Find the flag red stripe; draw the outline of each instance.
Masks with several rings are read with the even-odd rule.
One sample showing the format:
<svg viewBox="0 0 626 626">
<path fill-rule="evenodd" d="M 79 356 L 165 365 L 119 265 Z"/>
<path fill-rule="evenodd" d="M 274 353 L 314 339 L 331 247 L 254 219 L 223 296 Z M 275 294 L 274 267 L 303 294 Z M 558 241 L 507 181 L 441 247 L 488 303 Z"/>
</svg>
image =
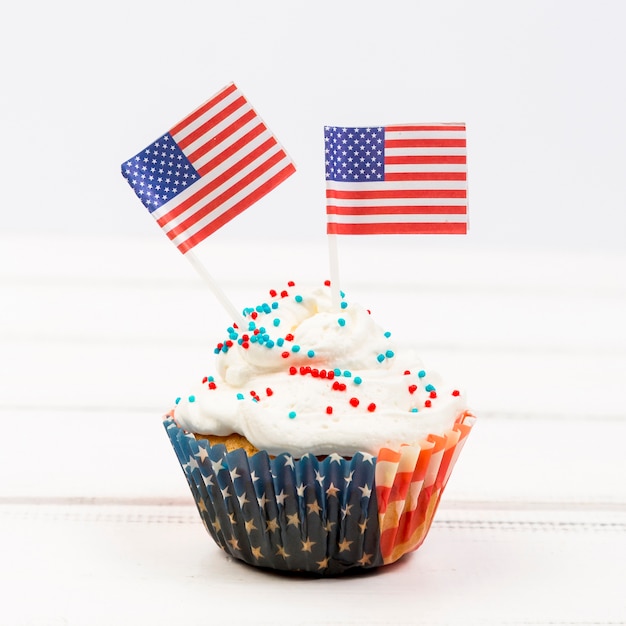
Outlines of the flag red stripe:
<svg viewBox="0 0 626 626">
<path fill-rule="evenodd" d="M 232 219 L 248 208 L 265 194 L 268 193 L 295 172 L 295 166 L 290 162 L 288 165 L 250 194 L 241 200 L 230 209 L 205 226 L 191 237 L 177 246 L 183 254 L 212 234 Z"/>
<path fill-rule="evenodd" d="M 177 124 L 169 131 L 172 136 L 179 133 L 186 127 L 192 123 L 201 116 L 208 110 L 237 90 L 236 85 L 231 84 L 186 117 Z"/>
<path fill-rule="evenodd" d="M 208 152 L 216 147 L 247 123 L 256 117 L 254 110 L 249 110 L 242 116 L 220 132 L 212 136 L 207 137 L 204 144 L 198 148 L 193 152 L 186 155 L 187 157 L 194 166 L 198 159 Z M 265 128 L 261 122 L 261 129 Z"/>
<path fill-rule="evenodd" d="M 467 164 L 467 157 L 464 155 L 414 156 L 385 156 L 385 164 L 395 165 L 398 164 Z"/>
<path fill-rule="evenodd" d="M 444 223 L 409 223 L 399 222 L 395 223 L 351 224 L 339 224 L 330 222 L 327 226 L 327 233 L 339 235 L 360 235 L 383 234 L 467 234 L 467 224 L 454 222 Z"/>
<path fill-rule="evenodd" d="M 465 172 L 392 172 L 394 173 L 387 172 L 385 175 L 385 181 L 388 182 L 397 181 L 440 180 L 456 180 L 463 181 L 467 179 L 467 176 Z"/>
<path fill-rule="evenodd" d="M 241 96 L 227 106 L 197 128 L 187 135 L 176 140 L 179 146 L 183 151 L 191 144 L 195 141 L 208 133 L 218 124 L 231 115 L 240 108 L 246 104 L 246 99 L 242 96 Z"/>
<path fill-rule="evenodd" d="M 439 139 L 385 139 L 385 148 L 400 148 L 423 147 L 457 147 L 466 148 L 466 139 L 447 139 L 441 138 Z"/>
<path fill-rule="evenodd" d="M 384 127 L 388 131 L 396 132 L 401 131 L 453 131 L 466 132 L 466 127 L 462 124 L 459 125 L 450 124 L 446 125 L 394 125 Z"/>
<path fill-rule="evenodd" d="M 262 134 L 267 128 L 261 123 L 252 129 L 229 147 L 225 149 L 197 170 L 201 177 L 207 174 L 226 160 L 241 150 L 255 138 Z"/>
<path fill-rule="evenodd" d="M 467 189 L 455 190 L 439 190 L 435 189 L 427 190 L 412 190 L 398 189 L 351 191 L 343 191 L 335 189 L 327 189 L 326 198 L 345 199 L 375 199 L 398 198 L 465 198 L 467 195 Z"/>
<path fill-rule="evenodd" d="M 213 210 L 223 204 L 237 193 L 249 186 L 254 180 L 258 178 L 285 157 L 285 153 L 281 151 L 272 155 L 266 160 L 233 185 L 229 187 L 202 207 L 198 209 L 190 216 L 171 230 L 166 233 L 171 240 L 183 233 L 194 224 L 202 219 L 206 216 Z M 276 141 L 272 136 L 271 140 Z"/>
<path fill-rule="evenodd" d="M 425 215 L 440 214 L 463 215 L 467 214 L 467 209 L 466 205 L 460 206 L 388 206 L 346 207 L 333 205 L 327 205 L 327 213 L 334 215 L 380 215 L 411 214 L 416 215 L 427 214 Z"/>
<path fill-rule="evenodd" d="M 250 153 L 238 161 L 232 166 L 207 184 L 177 206 L 173 208 L 156 221 L 162 227 L 181 214 L 230 179 L 236 174 L 277 143 L 277 140 L 272 136 Z M 278 152 L 279 155 L 284 153 Z"/>
</svg>

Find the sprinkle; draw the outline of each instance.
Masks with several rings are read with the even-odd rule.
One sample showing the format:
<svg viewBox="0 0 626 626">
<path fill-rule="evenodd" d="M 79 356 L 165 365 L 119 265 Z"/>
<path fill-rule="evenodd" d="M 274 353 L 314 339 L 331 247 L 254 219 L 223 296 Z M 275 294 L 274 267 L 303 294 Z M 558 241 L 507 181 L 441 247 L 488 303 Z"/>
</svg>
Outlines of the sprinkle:
<svg viewBox="0 0 626 626">
<path fill-rule="evenodd" d="M 376 408 L 376 404 L 374 403 L 370 403 L 367 408 L 368 411 L 370 412 L 374 412 Z"/>
<path fill-rule="evenodd" d="M 290 411 L 288 415 L 290 419 L 294 419 L 296 416 L 296 412 L 294 411 Z"/>
<path fill-rule="evenodd" d="M 417 413 L 418 411 L 418 409 L 416 408 L 412 408 L 411 411 L 413 413 Z"/>
<path fill-rule="evenodd" d="M 351 371 L 347 370 L 344 370 L 343 375 L 343 376 L 348 378 L 352 376 L 352 375 Z"/>
<path fill-rule="evenodd" d="M 281 357 L 284 358 L 288 358 L 290 355 L 291 354 L 287 351 L 283 351 L 281 354 Z"/>
<path fill-rule="evenodd" d="M 288 296 L 288 292 L 285 290 L 281 291 L 281 294 L 280 294 L 282 298 L 286 297 Z"/>
<path fill-rule="evenodd" d="M 290 288 L 291 287 L 295 286 L 295 282 L 291 280 L 290 281 L 289 280 L 287 284 Z"/>
<path fill-rule="evenodd" d="M 405 370 L 404 373 L 404 375 L 409 375 L 411 374 L 410 370 Z"/>
<path fill-rule="evenodd" d="M 266 347 L 271 349 L 272 348 L 273 348 L 275 344 L 273 340 L 269 339 L 266 342 Z"/>
<path fill-rule="evenodd" d="M 242 400 L 244 399 L 244 395 L 241 393 L 237 393 L 237 399 Z"/>
<path fill-rule="evenodd" d="M 325 286 L 329 287 L 331 285 L 331 281 L 329 280 L 325 280 L 324 283 Z"/>
<path fill-rule="evenodd" d="M 179 404 L 181 400 L 180 396 L 179 398 L 178 396 L 175 400 L 175 404 Z"/>
<path fill-rule="evenodd" d="M 382 362 L 381 363 L 385 360 L 385 356 L 383 354 L 379 354 L 377 357 L 378 362 Z"/>
<path fill-rule="evenodd" d="M 285 336 L 285 340 L 288 341 L 293 341 L 294 337 L 293 334 L 289 333 L 286 335 Z"/>
<path fill-rule="evenodd" d="M 195 397 L 194 395 L 190 395 L 188 398 L 188 401 L 192 403 L 195 402 Z"/>
<path fill-rule="evenodd" d="M 269 292 L 269 293 L 272 298 L 276 297 L 277 293 L 277 291 L 273 289 L 272 288 Z"/>
<path fill-rule="evenodd" d="M 289 374 L 291 375 L 295 375 L 297 372 L 298 371 L 296 367 L 295 366 L 291 366 L 289 369 Z"/>
<path fill-rule="evenodd" d="M 357 398 L 353 397 L 352 397 L 349 402 L 353 407 L 357 407 L 359 405 L 359 401 Z"/>
<path fill-rule="evenodd" d="M 206 377 L 203 377 L 202 382 L 202 384 L 204 384 L 208 381 L 208 377 L 204 376 Z"/>
<path fill-rule="evenodd" d="M 296 353 L 300 351 L 300 346 L 296 344 L 294 344 L 291 349 L 292 349 L 292 352 Z"/>
<path fill-rule="evenodd" d="M 274 301 L 273 303 L 272 301 L 271 308 L 274 310 L 278 309 L 279 305 L 278 302 Z"/>
<path fill-rule="evenodd" d="M 341 376 L 341 370 L 337 368 L 336 367 L 333 371 L 333 374 L 336 376 Z"/>
<path fill-rule="evenodd" d="M 452 393 L 453 396 L 459 396 L 460 394 L 461 393 L 457 390 L 453 390 Z"/>
<path fill-rule="evenodd" d="M 268 397 L 273 395 L 273 391 L 270 387 L 266 388 L 266 394 Z"/>
<path fill-rule="evenodd" d="M 427 407 L 431 407 L 432 405 L 432 404 L 431 400 L 427 399 L 429 400 L 426 400 L 424 404 L 426 408 Z"/>
<path fill-rule="evenodd" d="M 425 390 L 429 392 L 434 391 L 435 391 L 435 387 L 431 384 L 427 384 L 425 387 Z"/>
<path fill-rule="evenodd" d="M 250 315 L 254 321 L 255 318 L 256 320 L 258 316 L 258 314 L 256 311 L 252 311 L 250 314 Z"/>
<path fill-rule="evenodd" d="M 255 330 L 256 326 L 255 322 L 250 321 L 248 325 L 248 330 L 251 331 Z"/>
<path fill-rule="evenodd" d="M 394 352 L 391 350 L 387 350 L 385 354 L 386 357 L 389 358 L 393 358 L 394 356 Z"/>
<path fill-rule="evenodd" d="M 337 321 L 340 326 L 344 327 L 346 323 L 346 320 L 343 318 L 339 318 Z"/>
<path fill-rule="evenodd" d="M 284 343 L 285 339 L 281 337 L 276 340 L 276 345 L 279 345 L 277 346 L 282 347 Z"/>
<path fill-rule="evenodd" d="M 384 334 L 385 337 L 388 338 L 392 335 L 391 334 L 389 331 L 386 331 Z"/>
<path fill-rule="evenodd" d="M 213 382 L 215 380 L 213 376 L 209 376 L 208 379 L 209 382 Z"/>
<path fill-rule="evenodd" d="M 348 305 L 348 303 L 344 301 L 343 300 L 340 304 L 340 306 L 342 309 L 346 309 Z"/>
<path fill-rule="evenodd" d="M 208 383 L 208 388 L 212 390 L 217 388 L 217 386 L 215 382 L 212 381 Z"/>
<path fill-rule="evenodd" d="M 301 303 L 303 301 L 303 297 L 300 295 L 296 295 L 295 298 L 294 298 L 297 303 Z"/>
<path fill-rule="evenodd" d="M 424 370 L 420 370 L 418 373 L 418 377 L 420 378 L 424 378 L 426 376 L 426 372 Z"/>
<path fill-rule="evenodd" d="M 437 396 L 437 395 L 436 391 L 432 390 L 434 391 L 431 391 L 429 395 L 431 399 L 432 398 L 436 398 Z"/>
<path fill-rule="evenodd" d="M 312 349 L 307 351 L 307 355 L 309 358 L 313 358 L 315 355 L 315 353 Z"/>
<path fill-rule="evenodd" d="M 360 385 L 362 382 L 362 378 L 360 376 L 356 376 L 354 379 L 354 383 L 357 385 Z"/>
<path fill-rule="evenodd" d="M 408 390 L 411 395 L 412 394 L 417 390 L 417 385 L 413 384 L 408 387 Z"/>
<path fill-rule="evenodd" d="M 333 413 L 333 409 L 332 406 L 327 406 L 326 409 L 326 413 L 330 415 L 331 414 Z"/>
</svg>

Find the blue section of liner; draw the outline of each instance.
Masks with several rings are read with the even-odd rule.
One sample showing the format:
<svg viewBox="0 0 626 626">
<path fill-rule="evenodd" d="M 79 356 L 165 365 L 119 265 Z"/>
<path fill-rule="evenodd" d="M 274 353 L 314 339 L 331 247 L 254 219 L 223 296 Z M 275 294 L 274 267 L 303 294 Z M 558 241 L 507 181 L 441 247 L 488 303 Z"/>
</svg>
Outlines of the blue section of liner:
<svg viewBox="0 0 626 626">
<path fill-rule="evenodd" d="M 205 527 L 218 545 L 228 554 L 251 565 L 280 570 L 308 572 L 320 576 L 334 576 L 354 568 L 371 568 L 383 565 L 379 547 L 380 536 L 375 485 L 375 458 L 358 453 L 350 460 L 332 454 L 320 460 L 308 454 L 298 460 L 286 453 L 272 458 L 264 451 L 249 457 L 242 449 L 228 453 L 223 445 L 211 446 L 208 441 L 186 433 L 175 424 L 171 418 L 165 418 L 164 425 L 186 477 Z"/>
</svg>

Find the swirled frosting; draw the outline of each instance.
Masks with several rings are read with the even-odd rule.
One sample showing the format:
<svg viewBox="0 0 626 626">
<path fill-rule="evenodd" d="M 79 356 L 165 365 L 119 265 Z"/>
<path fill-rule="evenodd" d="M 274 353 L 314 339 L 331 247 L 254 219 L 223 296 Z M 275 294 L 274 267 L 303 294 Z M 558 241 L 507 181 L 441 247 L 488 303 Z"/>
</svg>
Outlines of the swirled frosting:
<svg viewBox="0 0 626 626">
<path fill-rule="evenodd" d="M 315 455 L 338 454 L 351 457 L 358 450 L 376 455 L 382 446 L 396 448 L 403 444 L 416 444 L 430 433 L 440 434 L 451 427 L 460 413 L 467 409 L 464 394 L 445 386 L 438 375 L 425 369 L 413 352 L 395 344 L 392 335 L 376 323 L 366 309 L 341 295 L 340 307 L 334 306 L 329 285 L 313 289 L 301 289 L 291 282 L 281 291 L 270 291 L 268 301 L 244 310 L 245 329 L 232 325 L 217 345 L 215 374 L 205 376 L 195 384 L 188 395 L 177 400 L 174 419 L 185 430 L 201 434 L 226 435 L 237 433 L 243 435 L 255 446 L 272 454 L 288 452 L 297 458 L 309 452 Z"/>
</svg>

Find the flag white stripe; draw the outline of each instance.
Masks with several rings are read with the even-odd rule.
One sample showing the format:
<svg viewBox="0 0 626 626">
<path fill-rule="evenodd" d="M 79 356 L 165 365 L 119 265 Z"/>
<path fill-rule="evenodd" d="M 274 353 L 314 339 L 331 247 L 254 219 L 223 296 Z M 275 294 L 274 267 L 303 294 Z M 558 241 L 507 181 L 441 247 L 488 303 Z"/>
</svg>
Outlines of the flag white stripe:
<svg viewBox="0 0 626 626">
<path fill-rule="evenodd" d="M 466 148 L 460 147 L 443 147 L 439 148 L 435 147 L 405 147 L 401 148 L 395 147 L 393 148 L 385 148 L 385 156 L 466 156 Z"/>
<path fill-rule="evenodd" d="M 358 194 L 368 193 L 373 191 L 422 190 L 465 190 L 467 187 L 467 181 L 453 181 L 441 180 L 431 181 L 427 180 L 421 181 L 383 181 L 377 182 L 373 180 L 360 183 L 342 183 L 338 181 L 327 181 L 327 189 Z"/>
<path fill-rule="evenodd" d="M 245 187 L 207 215 L 193 224 L 187 229 L 172 240 L 175 245 L 178 246 L 228 211 L 241 200 L 262 186 L 285 167 L 290 161 L 287 157 L 276 164 L 262 175 L 254 179 L 253 183 Z M 206 204 L 206 197 L 198 204 L 202 205 Z"/>
<path fill-rule="evenodd" d="M 387 214 L 365 215 L 344 215 L 328 214 L 328 223 L 343 224 L 365 224 L 406 223 L 467 223 L 467 215 L 463 214 L 458 215 L 450 214 Z"/>
<path fill-rule="evenodd" d="M 438 197 L 418 198 L 393 198 L 349 198 L 345 199 L 331 198 L 327 198 L 327 206 L 348 207 L 396 206 L 467 206 L 467 198 L 442 198 Z"/>
<path fill-rule="evenodd" d="M 433 131 L 395 130 L 387 129 L 385 133 L 385 139 L 389 140 L 404 139 L 415 139 L 419 140 L 424 139 L 465 139 L 465 130 L 459 130 Z"/>
<path fill-rule="evenodd" d="M 425 172 L 429 173 L 434 172 L 446 172 L 450 173 L 463 172 L 467 172 L 467 166 L 463 164 L 410 164 L 386 164 L 385 169 L 386 173 L 408 172 Z"/>
<path fill-rule="evenodd" d="M 198 211 L 198 205 L 206 205 L 230 188 L 235 186 L 247 175 L 257 167 L 268 160 L 273 155 L 281 151 L 281 148 L 277 143 L 268 150 L 260 155 L 253 161 L 200 200 L 162 226 L 163 231 L 167 233 L 178 226 L 187 219 L 192 216 Z M 213 183 L 215 178 L 221 173 L 216 170 L 215 177 L 210 178 L 206 177 L 202 178 L 191 188 L 186 190 L 174 199 L 171 202 L 171 208 L 178 206 L 192 195 L 207 185 Z M 154 215 L 170 204 L 167 203 L 152 213 L 158 220 L 159 216 Z M 241 159 L 241 155 L 235 155 L 232 161 L 236 162 Z M 279 162 L 284 167 L 287 159 L 283 159 Z M 166 215 L 170 208 L 161 214 Z M 256 180 L 251 184 L 256 184 Z"/>
<path fill-rule="evenodd" d="M 191 122 L 178 133 L 173 136 L 177 143 L 183 140 L 188 136 L 213 117 L 222 111 L 236 100 L 242 96 L 242 94 L 237 88 L 236 90 L 207 110 L 199 117 Z M 251 108 L 247 101 L 238 110 L 242 109 L 245 107 Z M 192 113 L 186 117 L 190 117 L 194 114 Z"/>
</svg>

